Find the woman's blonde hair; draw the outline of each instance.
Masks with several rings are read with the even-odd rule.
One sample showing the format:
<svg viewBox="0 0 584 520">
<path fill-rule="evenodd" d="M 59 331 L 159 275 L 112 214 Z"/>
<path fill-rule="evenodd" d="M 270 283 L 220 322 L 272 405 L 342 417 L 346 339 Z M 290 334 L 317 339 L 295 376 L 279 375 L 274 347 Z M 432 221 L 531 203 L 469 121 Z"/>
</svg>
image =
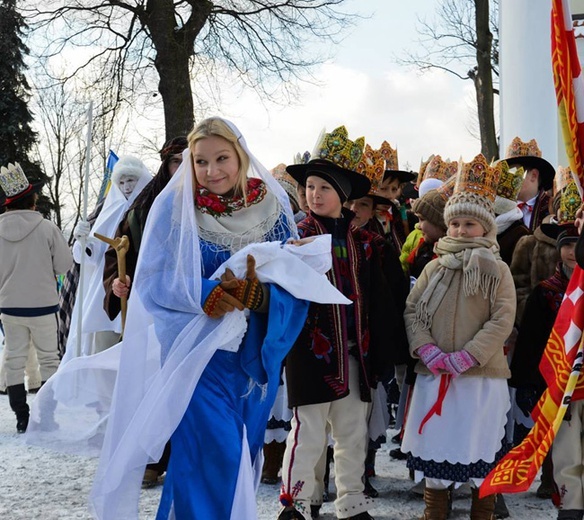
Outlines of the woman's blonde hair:
<svg viewBox="0 0 584 520">
<path fill-rule="evenodd" d="M 235 188 L 235 195 L 247 196 L 247 174 L 250 164 L 250 158 L 240 144 L 238 138 L 226 122 L 219 118 L 213 117 L 204 120 L 195 126 L 188 136 L 188 144 L 191 155 L 191 161 L 193 161 L 194 148 L 197 141 L 208 137 L 215 136 L 221 137 L 233 145 L 239 160 L 239 176 Z M 196 175 L 194 182 L 196 186 Z M 194 163 L 192 166 L 194 172 Z"/>
</svg>

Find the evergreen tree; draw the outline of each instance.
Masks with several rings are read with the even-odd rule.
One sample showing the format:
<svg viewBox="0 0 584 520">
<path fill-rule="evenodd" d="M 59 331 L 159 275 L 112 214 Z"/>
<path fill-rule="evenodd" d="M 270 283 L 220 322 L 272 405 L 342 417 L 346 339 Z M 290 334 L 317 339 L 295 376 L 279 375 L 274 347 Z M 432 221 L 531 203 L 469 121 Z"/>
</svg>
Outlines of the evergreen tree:
<svg viewBox="0 0 584 520">
<path fill-rule="evenodd" d="M 30 87 L 24 74 L 26 67 L 24 60 L 29 51 L 23 40 L 24 32 L 27 27 L 23 17 L 16 10 L 16 0 L 0 0 L 0 165 L 19 162 L 31 182 L 43 181 L 47 183 L 49 179 L 41 169 L 39 164 L 30 159 L 31 152 L 36 140 L 36 135 L 31 126 L 33 116 L 28 107 L 28 103 Z M 49 199 L 45 196 L 40 196 L 38 208 L 44 216 L 48 218 L 51 207 Z"/>
</svg>

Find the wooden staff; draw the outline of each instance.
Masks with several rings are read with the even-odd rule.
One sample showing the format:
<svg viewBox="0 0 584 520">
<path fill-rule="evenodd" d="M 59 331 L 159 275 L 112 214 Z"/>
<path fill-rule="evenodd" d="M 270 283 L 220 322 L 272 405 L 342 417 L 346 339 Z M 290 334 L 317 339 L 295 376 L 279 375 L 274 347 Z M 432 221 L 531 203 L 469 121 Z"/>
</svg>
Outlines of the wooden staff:
<svg viewBox="0 0 584 520">
<path fill-rule="evenodd" d="M 110 245 L 116 252 L 118 267 L 118 276 L 123 283 L 126 283 L 126 254 L 129 249 L 129 240 L 127 236 L 117 237 L 112 239 L 94 232 L 94 236 L 100 240 Z M 120 297 L 121 305 L 122 335 L 124 331 L 127 309 L 127 296 Z"/>
</svg>

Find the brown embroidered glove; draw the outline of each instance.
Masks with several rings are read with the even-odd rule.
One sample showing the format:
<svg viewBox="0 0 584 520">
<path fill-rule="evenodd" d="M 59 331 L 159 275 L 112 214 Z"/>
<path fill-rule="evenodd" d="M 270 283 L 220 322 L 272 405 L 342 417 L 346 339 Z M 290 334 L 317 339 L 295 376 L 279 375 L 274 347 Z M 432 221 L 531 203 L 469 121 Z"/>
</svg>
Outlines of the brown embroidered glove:
<svg viewBox="0 0 584 520">
<path fill-rule="evenodd" d="M 213 318 L 219 318 L 225 315 L 226 313 L 234 311 L 236 309 L 241 310 L 245 309 L 241 302 L 231 295 L 224 291 L 222 287 L 218 284 L 211 292 L 205 301 L 203 307 L 203 311 L 209 316 Z"/>
<path fill-rule="evenodd" d="M 256 276 L 255 267 L 255 258 L 251 255 L 247 255 L 247 262 L 246 279 L 237 279 L 230 269 L 226 269 L 225 273 L 221 277 L 221 282 L 220 287 L 243 304 L 243 306 L 251 310 L 257 310 L 262 304 L 264 297 L 264 291 L 261 283 Z"/>
</svg>

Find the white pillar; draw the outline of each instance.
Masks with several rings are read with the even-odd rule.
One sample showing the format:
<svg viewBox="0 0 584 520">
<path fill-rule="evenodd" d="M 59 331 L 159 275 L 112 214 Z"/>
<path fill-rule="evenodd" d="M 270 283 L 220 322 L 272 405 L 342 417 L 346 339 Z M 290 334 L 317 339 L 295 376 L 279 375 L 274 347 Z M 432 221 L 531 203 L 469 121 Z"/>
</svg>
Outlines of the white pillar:
<svg viewBox="0 0 584 520">
<path fill-rule="evenodd" d="M 556 167 L 558 163 L 558 125 L 557 105 L 555 95 L 551 62 L 551 0 L 501 0 L 499 5 L 500 17 L 500 157 L 504 158 L 507 147 L 516 135 L 525 141 L 535 138 L 542 152 L 543 157 Z"/>
</svg>

